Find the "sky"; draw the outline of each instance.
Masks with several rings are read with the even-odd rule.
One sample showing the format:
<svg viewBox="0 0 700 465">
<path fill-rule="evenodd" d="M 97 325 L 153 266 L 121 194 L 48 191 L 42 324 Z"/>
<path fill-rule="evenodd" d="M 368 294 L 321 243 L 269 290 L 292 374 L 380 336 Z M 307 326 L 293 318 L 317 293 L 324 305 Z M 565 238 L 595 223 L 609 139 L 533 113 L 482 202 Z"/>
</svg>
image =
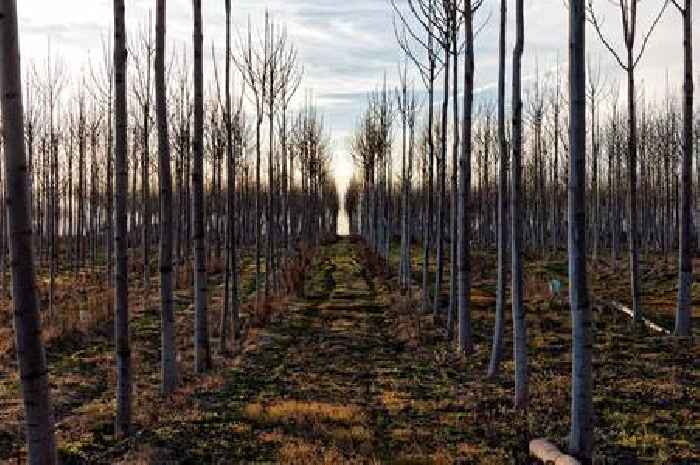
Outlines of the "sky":
<svg viewBox="0 0 700 465">
<path fill-rule="evenodd" d="M 261 25 L 266 7 L 278 22 L 286 24 L 289 36 L 297 46 L 304 71 L 304 78 L 299 96 L 312 92 L 329 128 L 333 142 L 333 169 L 342 192 L 353 170 L 350 154 L 350 135 L 365 106 L 367 94 L 378 87 L 385 72 L 390 86 L 396 86 L 398 65 L 402 55 L 394 36 L 394 17 L 388 0 L 232 0 L 234 35 L 244 32 L 249 17 L 254 25 Z M 101 53 L 101 38 L 109 34 L 112 23 L 112 2 L 107 0 L 23 0 L 19 2 L 20 27 L 23 66 L 45 61 L 49 37 L 53 53 L 61 56 L 71 74 L 77 75 L 87 62 L 88 53 L 94 61 Z M 559 61 L 565 69 L 568 33 L 568 17 L 563 0 L 525 0 L 525 39 L 524 70 L 527 82 L 533 82 L 536 68 L 542 74 L 553 69 Z M 671 6 L 667 10 L 650 40 L 645 55 L 638 68 L 638 75 L 649 99 L 665 95 L 667 75 L 671 88 L 679 89 L 682 82 L 682 42 L 681 15 Z M 475 84 L 478 95 L 476 101 L 492 99 L 497 75 L 498 28 L 499 0 L 486 0 L 474 19 L 480 31 L 475 41 Z M 190 0 L 170 0 L 168 4 L 167 29 L 169 43 L 190 44 L 192 33 L 192 8 Z M 224 0 L 203 0 L 205 49 L 210 49 L 213 42 L 220 51 L 224 49 L 225 25 Z M 607 0 L 594 0 L 606 37 L 622 51 L 620 16 Z M 594 30 L 588 27 L 588 48 L 590 60 L 601 61 L 603 70 L 609 81 L 623 80 L 623 75 L 607 51 L 602 48 Z M 147 23 L 150 10 L 155 7 L 155 0 L 126 0 L 127 27 L 134 32 Z M 639 43 L 662 2 L 648 0 L 639 3 Z M 514 1 L 508 0 L 508 65 L 513 43 L 513 23 Z M 695 46 L 695 60 L 697 64 L 700 46 Z M 415 78 L 418 90 L 422 87 L 421 79 Z M 207 63 L 204 73 L 211 72 L 211 63 Z M 407 0 L 395 0 L 404 5 Z M 210 53 L 204 58 L 211 62 Z"/>
</svg>

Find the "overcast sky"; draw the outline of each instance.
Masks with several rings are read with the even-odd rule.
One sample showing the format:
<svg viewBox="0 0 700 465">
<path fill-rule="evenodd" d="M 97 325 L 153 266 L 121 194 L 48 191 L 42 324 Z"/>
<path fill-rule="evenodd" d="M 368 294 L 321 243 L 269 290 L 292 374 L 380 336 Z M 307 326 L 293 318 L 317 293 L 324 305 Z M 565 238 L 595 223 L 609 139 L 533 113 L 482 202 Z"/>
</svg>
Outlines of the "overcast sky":
<svg viewBox="0 0 700 465">
<path fill-rule="evenodd" d="M 387 0 L 232 0 L 235 26 L 240 29 L 250 16 L 254 24 L 260 24 L 267 6 L 277 20 L 286 24 L 290 36 L 298 47 L 305 72 L 302 89 L 312 89 L 332 131 L 335 153 L 334 169 L 341 183 L 351 174 L 348 137 L 363 108 L 367 93 L 377 87 L 385 71 L 390 83 L 394 83 L 400 51 L 395 41 L 391 6 Z M 41 63 L 45 58 L 49 36 L 54 52 L 62 56 L 71 72 L 77 74 L 91 52 L 93 57 L 100 53 L 100 37 L 108 33 L 112 23 L 112 2 L 107 0 L 22 0 L 19 4 L 23 62 L 26 67 L 29 62 Z M 525 69 L 527 75 L 533 76 L 536 62 L 540 70 L 552 69 L 558 59 L 565 67 L 567 46 L 567 14 L 563 0 L 525 0 Z M 638 73 L 646 88 L 648 97 L 664 95 L 667 72 L 673 88 L 679 88 L 682 78 L 681 18 L 677 11 L 670 6 L 651 39 Z M 476 86 L 483 90 L 481 98 L 491 98 L 493 86 L 497 78 L 498 0 L 485 0 L 485 5 L 477 16 L 476 23 L 484 26 L 476 40 Z M 169 0 L 168 5 L 168 39 L 182 44 L 191 42 L 191 2 L 187 0 Z M 221 51 L 224 46 L 224 0 L 203 0 L 205 49 L 214 42 Z M 127 0 L 127 25 L 133 31 L 147 21 L 149 10 L 154 8 L 155 0 Z M 595 0 L 605 24 L 604 28 L 612 44 L 621 45 L 619 19 L 607 0 Z M 589 28 L 589 50 L 592 57 L 601 57 L 610 79 L 621 79 L 622 75 L 606 51 L 602 50 L 594 32 Z M 648 0 L 640 3 L 640 32 L 647 29 L 662 0 Z M 514 2 L 509 1 L 508 51 L 512 50 Z M 700 47 L 695 46 L 696 64 Z"/>
</svg>

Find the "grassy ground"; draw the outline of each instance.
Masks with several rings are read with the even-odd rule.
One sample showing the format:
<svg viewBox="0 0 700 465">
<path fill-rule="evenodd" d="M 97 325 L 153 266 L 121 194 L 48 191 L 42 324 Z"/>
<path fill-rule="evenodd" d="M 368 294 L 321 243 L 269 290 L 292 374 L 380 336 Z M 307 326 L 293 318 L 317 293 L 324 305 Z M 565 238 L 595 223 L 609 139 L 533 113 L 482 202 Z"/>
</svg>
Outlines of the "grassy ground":
<svg viewBox="0 0 700 465">
<path fill-rule="evenodd" d="M 216 357 L 216 369 L 204 377 L 191 375 L 192 308 L 190 290 L 178 292 L 178 327 L 183 387 L 168 400 L 158 397 L 158 307 L 156 294 L 132 316 L 136 374 L 135 400 L 136 425 L 132 439 L 123 443 L 112 438 L 113 380 L 111 328 L 107 322 L 75 337 L 59 338 L 49 345 L 49 358 L 63 463 L 151 463 L 430 464 L 472 463 L 489 464 L 528 463 L 527 444 L 531 438 L 545 436 L 564 446 L 568 427 L 570 367 L 570 325 L 564 298 L 551 300 L 546 293 L 546 280 L 565 275 L 566 265 L 561 259 L 528 260 L 527 279 L 531 403 L 527 412 L 513 412 L 511 332 L 506 330 L 506 355 L 501 376 L 491 383 L 484 380 L 492 330 L 493 306 L 493 260 L 489 254 L 475 256 L 473 304 L 475 352 L 467 358 L 457 355 L 428 316 L 416 312 L 418 294 L 412 300 L 395 294 L 392 280 L 379 277 L 377 261 L 358 243 L 345 238 L 321 248 L 305 278 L 304 297 L 289 299 L 266 319 L 264 328 L 252 328 L 235 358 Z M 595 311 L 595 391 L 597 458 L 598 464 L 698 464 L 700 437 L 698 348 L 630 326 L 627 317 L 600 304 Z M 0 365 L 7 375 L 0 379 L 0 461 L 10 461 L 21 453 L 22 441 L 16 376 L 8 358 Z M 607 287 L 611 294 L 599 297 L 623 299 L 624 275 L 600 265 L 593 282 L 594 295 Z M 672 301 L 672 278 L 659 282 L 657 292 L 647 283 L 645 298 Z M 212 274 L 214 320 L 220 307 L 220 275 Z M 253 269 L 247 264 L 243 288 L 249 287 Z M 650 310 L 650 316 L 663 323 L 664 313 Z M 396 269 L 395 254 L 389 264 Z"/>
</svg>

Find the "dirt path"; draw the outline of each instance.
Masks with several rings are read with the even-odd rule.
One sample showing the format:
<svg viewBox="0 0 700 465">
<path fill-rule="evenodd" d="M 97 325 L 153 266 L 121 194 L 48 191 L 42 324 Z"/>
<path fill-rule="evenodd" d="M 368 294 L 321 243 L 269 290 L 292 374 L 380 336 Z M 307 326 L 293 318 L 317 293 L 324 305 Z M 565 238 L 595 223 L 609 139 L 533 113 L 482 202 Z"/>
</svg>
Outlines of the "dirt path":
<svg viewBox="0 0 700 465">
<path fill-rule="evenodd" d="M 293 301 L 288 310 L 259 335 L 256 343 L 243 356 L 240 368 L 231 373 L 224 388 L 217 392 L 198 392 L 196 397 L 201 414 L 199 420 L 165 425 L 147 439 L 157 450 L 151 452 L 163 458 L 168 457 L 182 463 L 237 463 L 241 461 L 277 461 L 313 463 L 339 463 L 345 458 L 377 458 L 390 456 L 388 430 L 390 414 L 383 395 L 398 373 L 395 362 L 403 344 L 393 339 L 385 314 L 385 306 L 377 302 L 373 285 L 360 262 L 359 248 L 346 239 L 329 246 L 313 269 L 305 292 L 306 298 Z"/>
<path fill-rule="evenodd" d="M 287 310 L 258 335 L 256 343 L 242 355 L 240 366 L 228 374 L 223 388 L 193 392 L 196 415 L 188 414 L 181 420 L 162 422 L 159 428 L 142 434 L 137 443 L 141 446 L 141 456 L 149 461 L 175 461 L 179 463 L 392 463 L 400 458 L 424 457 L 428 460 L 411 463 L 441 463 L 433 453 L 429 458 L 423 451 L 434 451 L 455 432 L 444 417 L 436 416 L 434 407 L 442 401 L 440 411 L 457 419 L 463 407 L 448 402 L 445 389 L 454 382 L 447 375 L 437 382 L 440 371 L 423 369 L 396 334 L 387 306 L 378 298 L 374 280 L 362 262 L 360 246 L 345 238 L 324 249 L 307 280 L 306 298 L 293 301 Z"/>
</svg>

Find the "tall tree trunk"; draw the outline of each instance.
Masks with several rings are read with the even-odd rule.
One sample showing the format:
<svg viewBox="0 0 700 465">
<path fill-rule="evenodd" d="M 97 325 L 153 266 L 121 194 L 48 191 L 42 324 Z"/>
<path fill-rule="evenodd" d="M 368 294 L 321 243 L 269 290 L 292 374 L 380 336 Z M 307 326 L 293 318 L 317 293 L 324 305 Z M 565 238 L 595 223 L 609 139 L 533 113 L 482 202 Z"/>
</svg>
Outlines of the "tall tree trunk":
<svg viewBox="0 0 700 465">
<path fill-rule="evenodd" d="M 132 171 L 131 180 L 131 202 L 129 220 L 130 224 L 129 231 L 129 242 L 133 247 L 137 242 L 137 209 L 138 205 L 137 184 L 138 160 L 138 141 L 139 141 L 137 125 L 133 128 L 132 145 L 132 158 L 131 167 Z"/>
<path fill-rule="evenodd" d="M 256 121 L 256 153 L 255 176 L 255 291 L 255 296 L 256 308 L 260 309 L 261 271 L 261 252 L 262 240 L 261 236 L 262 224 L 262 215 L 260 207 L 261 194 L 260 189 L 261 165 L 260 167 L 261 157 L 261 138 L 262 110 L 258 107 L 258 115 Z"/>
<path fill-rule="evenodd" d="M 452 340 L 455 313 L 456 307 L 460 305 L 457 301 L 458 274 L 461 263 L 458 248 L 458 208 L 459 196 L 457 179 L 460 160 L 458 162 L 459 140 L 459 117 L 458 84 L 458 33 L 457 2 L 453 2 L 451 16 L 451 33 L 450 37 L 452 45 L 454 58 L 453 63 L 453 133 L 453 144 L 451 184 L 450 233 L 450 286 L 449 305 L 447 321 L 447 334 L 448 340 Z M 460 321 L 460 333 L 461 331 L 461 319 Z"/>
<path fill-rule="evenodd" d="M 33 465 L 53 465 L 58 463 L 54 433 L 54 423 L 51 405 L 46 357 L 41 337 L 41 324 L 36 287 L 35 263 L 32 241 L 32 218 L 28 171 L 23 132 L 24 115 L 23 111 L 18 21 L 16 0 L 0 2 L 0 83 L 3 127 L 7 216 L 10 235 L 10 257 L 12 280 L 12 294 L 14 313 L 15 340 L 25 413 L 25 424 L 28 449 L 28 464 Z"/>
<path fill-rule="evenodd" d="M 204 131 L 203 70 L 203 59 L 202 50 L 203 44 L 201 0 L 193 0 L 194 29 L 194 138 L 192 143 L 193 149 L 192 186 L 192 213 L 195 271 L 194 287 L 195 297 L 195 371 L 199 373 L 208 371 L 211 367 L 211 361 L 207 309 L 207 271 L 206 267 L 204 199 L 203 139 Z"/>
<path fill-rule="evenodd" d="M 274 230 L 275 226 L 273 210 L 274 183 L 275 185 L 273 164 L 274 152 L 274 114 L 275 92 L 275 68 L 276 64 L 274 62 L 269 65 L 269 118 L 268 177 L 268 181 L 266 225 L 266 250 L 265 283 L 265 297 L 269 298 L 272 280 L 273 268 L 274 240 Z M 270 24 L 269 43 L 271 56 L 274 56 L 275 52 L 272 48 L 275 42 L 274 33 L 274 23 Z"/>
<path fill-rule="evenodd" d="M 628 245 L 632 300 L 632 308 L 634 316 L 634 320 L 638 322 L 642 320 L 641 299 L 641 286 L 639 268 L 639 243 L 637 197 L 637 131 L 635 78 L 632 51 L 631 45 L 628 52 L 628 69 L 627 73 L 628 87 L 628 138 L 627 142 L 628 160 L 628 216 L 629 220 Z"/>
<path fill-rule="evenodd" d="M 505 291 L 507 275 L 506 265 L 507 245 L 507 219 L 506 215 L 507 205 L 507 148 L 505 135 L 505 45 L 507 4 L 505 0 L 501 0 L 500 17 L 499 50 L 498 104 L 498 130 L 499 152 L 498 208 L 497 255 L 497 287 L 494 332 L 492 349 L 488 371 L 488 377 L 494 377 L 498 373 L 503 351 L 504 323 Z"/>
<path fill-rule="evenodd" d="M 105 220 L 106 228 L 106 253 L 107 260 L 106 275 L 106 280 L 109 286 L 112 286 L 113 280 L 113 262 L 114 244 L 112 240 L 114 233 L 114 225 L 113 221 L 114 215 L 114 205 L 113 152 L 113 133 L 114 129 L 111 121 L 113 116 L 112 101 L 112 96 L 110 95 L 108 103 L 108 120 L 111 124 L 107 124 L 106 146 L 106 169 L 107 189 L 106 196 L 107 204 Z M 124 125 L 128 124 L 126 115 Z M 125 135 L 125 141 L 129 138 Z M 127 183 L 128 181 L 128 173 L 127 175 Z M 125 45 L 124 50 L 127 50 Z"/>
<path fill-rule="evenodd" d="M 609 154 L 611 164 L 611 168 L 610 172 L 615 172 L 611 179 L 612 183 L 612 191 L 614 191 L 612 202 L 615 204 L 612 209 L 612 251 L 613 269 L 617 270 L 620 252 L 620 223 L 619 218 L 621 213 L 622 205 L 620 193 L 621 187 L 621 176 L 620 169 L 621 159 L 618 129 L 617 113 L 614 107 L 612 119 L 612 136 L 613 140 L 611 144 L 612 154 Z"/>
<path fill-rule="evenodd" d="M 3 147 L 0 142 L 0 297 L 4 297 L 6 288 L 5 283 L 7 238 L 6 236 L 7 230 L 5 204 L 6 199 L 5 192 L 5 186 L 3 172 L 2 154 Z M 31 192 L 31 183 L 28 179 L 28 185 L 27 189 Z M 28 203 L 31 209 L 31 195 L 29 195 Z M 2 140 L 2 136 L 0 134 L 0 140 Z M 31 174 L 27 177 L 31 179 Z M 28 165 L 28 170 L 30 169 Z"/>
<path fill-rule="evenodd" d="M 459 315 L 459 347 L 463 353 L 471 352 L 473 343 L 472 336 L 470 308 L 471 264 L 470 256 L 471 222 L 469 213 L 470 209 L 471 173 L 473 84 L 474 78 L 474 43 L 472 9 L 472 0 L 465 2 L 464 9 L 465 45 L 465 60 L 463 124 L 462 150 L 460 156 L 459 217 L 458 259 L 459 287 L 458 293 Z"/>
<path fill-rule="evenodd" d="M 430 255 L 433 220 L 433 171 L 434 149 L 433 127 L 434 103 L 435 61 L 433 54 L 433 36 L 430 32 L 428 40 L 428 45 L 430 50 L 428 54 L 429 64 L 428 107 L 428 120 L 427 124 L 428 136 L 428 145 L 427 190 L 424 195 L 426 207 L 425 217 L 423 249 L 422 286 L 422 305 L 424 313 L 428 313 L 430 297 L 429 292 L 429 273 Z"/>
<path fill-rule="evenodd" d="M 591 224 L 593 231 L 593 245 L 592 258 L 594 262 L 598 260 L 599 236 L 600 227 L 599 222 L 599 200 L 598 177 L 598 160 L 599 156 L 598 151 L 596 115 L 596 91 L 592 88 L 591 95 L 591 127 L 590 125 L 591 135 L 592 163 L 591 172 L 591 193 L 593 197 L 592 219 Z"/>
<path fill-rule="evenodd" d="M 586 105 L 585 78 L 586 74 L 585 61 L 585 2 L 572 2 L 569 7 L 570 22 L 569 53 L 570 151 L 569 164 L 568 227 L 569 287 L 572 320 L 572 381 L 571 426 L 569 447 L 572 454 L 578 457 L 585 464 L 592 464 L 593 420 L 592 381 L 592 348 L 593 344 L 591 330 L 592 321 L 588 295 L 586 263 Z"/>
<path fill-rule="evenodd" d="M 150 266 L 149 262 L 150 250 L 150 234 L 151 222 L 150 199 L 150 176 L 149 172 L 150 156 L 150 110 L 151 88 L 151 61 L 150 20 L 149 22 L 149 48 L 146 55 L 147 59 L 146 68 L 146 89 L 144 98 L 145 102 L 143 110 L 143 129 L 142 182 L 142 204 L 143 213 L 142 236 L 143 272 L 143 286 L 148 289 L 150 282 Z"/>
<path fill-rule="evenodd" d="M 525 312 L 523 300 L 523 281 L 522 220 L 523 214 L 521 210 L 522 142 L 522 96 L 521 67 L 524 44 L 524 23 L 523 0 L 516 0 L 516 40 L 513 58 L 513 116 L 512 129 L 513 135 L 511 211 L 512 219 L 512 311 L 513 315 L 515 375 L 515 407 L 519 409 L 525 408 L 528 402 L 527 346 Z"/>
<path fill-rule="evenodd" d="M 227 350 L 227 338 L 229 319 L 232 318 L 234 339 L 238 336 L 239 326 L 238 318 L 239 312 L 238 279 L 236 219 L 237 212 L 235 203 L 236 187 L 236 167 L 231 109 L 230 79 L 231 57 L 231 0 L 225 0 L 226 28 L 226 82 L 225 86 L 226 110 L 226 133 L 227 145 L 226 151 L 228 185 L 227 190 L 227 232 L 228 240 L 227 260 L 231 275 L 230 294 L 225 297 L 226 302 L 231 302 L 231 315 L 225 314 L 222 319 L 221 346 L 222 350 Z M 239 127 L 237 114 L 236 121 L 236 128 Z M 237 136 L 234 143 L 239 143 Z"/>
<path fill-rule="evenodd" d="M 69 139 L 69 147 L 66 155 L 68 159 L 67 162 L 67 171 L 68 178 L 66 206 L 67 208 L 68 222 L 66 234 L 66 244 L 67 260 L 69 263 L 74 262 L 74 254 L 75 250 L 74 245 L 73 212 L 73 200 L 74 196 L 73 191 L 73 158 L 74 154 L 73 149 L 74 145 L 73 128 L 71 128 Z"/>
<path fill-rule="evenodd" d="M 165 76 L 166 18 L 166 0 L 157 0 L 156 23 L 155 87 L 159 154 L 160 214 L 159 230 L 160 236 L 159 266 L 160 272 L 161 314 L 161 392 L 165 395 L 171 394 L 175 389 L 177 385 L 176 325 L 174 311 L 173 264 L 173 199 L 168 128 L 167 94 Z"/>
<path fill-rule="evenodd" d="M 443 239 L 444 227 L 445 199 L 445 186 L 446 182 L 445 178 L 447 157 L 447 131 L 449 102 L 450 74 L 450 58 L 451 54 L 449 32 L 444 37 L 445 64 L 444 71 L 444 83 L 442 109 L 441 146 L 441 155 L 438 164 L 439 189 L 438 198 L 438 206 L 436 232 L 437 249 L 434 304 L 433 313 L 433 319 L 437 322 L 440 312 L 441 303 L 444 263 L 444 243 Z"/>
<path fill-rule="evenodd" d="M 51 125 L 49 138 L 48 159 L 49 179 L 48 206 L 47 210 L 48 216 L 49 238 L 49 314 L 54 315 L 55 285 L 55 281 L 57 254 L 56 239 L 56 210 L 57 182 L 55 172 L 55 167 L 56 163 L 54 162 L 57 150 L 54 131 L 53 133 L 53 122 Z M 50 108 L 51 115 L 53 115 L 53 108 L 51 103 Z"/>
<path fill-rule="evenodd" d="M 292 251 L 292 245 L 296 238 L 296 230 L 297 218 L 295 209 L 294 170 L 294 148 L 289 149 L 289 175 L 288 188 L 290 192 L 288 196 L 289 236 L 288 237 L 288 249 L 291 254 Z"/>
<path fill-rule="evenodd" d="M 412 228 L 409 221 L 409 217 L 411 209 L 411 192 L 413 169 L 413 162 L 415 147 L 415 119 L 416 115 L 415 102 L 415 92 L 412 88 L 409 106 L 409 137 L 408 160 L 408 164 L 406 172 L 406 232 L 407 238 L 405 248 L 405 265 L 406 269 L 405 272 L 406 286 L 409 294 L 411 293 L 412 273 L 411 249 L 412 239 Z"/>
<path fill-rule="evenodd" d="M 231 119 L 230 114 L 231 108 L 230 85 L 230 13 L 231 9 L 230 0 L 225 0 L 226 42 L 225 75 L 225 112 L 224 116 L 226 128 L 226 157 L 227 179 L 226 214 L 226 248 L 225 271 L 224 299 L 221 317 L 220 330 L 220 339 L 219 350 L 224 354 L 228 352 L 228 342 L 230 311 L 230 281 L 232 270 L 231 257 L 233 242 L 232 240 L 234 220 L 232 206 L 233 192 L 231 191 L 232 177 L 232 136 Z"/>
<path fill-rule="evenodd" d="M 84 171 L 85 161 L 85 126 L 84 101 L 81 96 L 79 100 L 79 124 L 78 135 L 79 139 L 78 156 L 78 175 L 77 198 L 77 217 L 76 259 L 76 273 L 83 264 L 84 209 L 85 183 L 85 175 Z"/>
<path fill-rule="evenodd" d="M 692 307 L 691 290 L 693 278 L 692 251 L 692 240 L 693 236 L 692 213 L 693 188 L 692 181 L 693 129 L 693 104 L 694 92 L 692 70 L 692 0 L 686 0 L 683 12 L 684 48 L 684 91 L 683 114 L 684 125 L 682 143 L 683 141 L 681 166 L 680 213 L 678 299 L 675 322 L 675 335 L 687 337 L 691 335 L 691 315 Z"/>
<path fill-rule="evenodd" d="M 399 275 L 400 289 L 401 295 L 406 295 L 408 290 L 409 280 L 409 272 L 407 268 L 407 240 L 408 204 L 407 168 L 406 164 L 407 144 L 407 122 L 408 114 L 406 68 L 404 67 L 400 72 L 401 85 L 400 96 L 400 105 L 402 128 L 401 136 L 402 140 L 401 175 L 401 243 L 400 254 Z"/>
<path fill-rule="evenodd" d="M 552 241 L 555 252 L 559 246 L 561 209 L 560 196 L 559 173 L 559 145 L 560 105 L 560 97 L 559 90 L 557 90 L 554 108 L 554 139 L 553 143 L 554 147 L 553 178 L 553 201 L 554 205 Z M 558 70 L 557 77 L 558 86 L 560 85 L 559 74 Z"/>
<path fill-rule="evenodd" d="M 127 226 L 127 200 L 128 182 L 127 159 L 127 56 L 124 0 L 114 0 L 114 27 L 115 105 L 114 120 L 115 142 L 115 195 L 114 240 L 116 255 L 115 298 L 115 344 L 117 363 L 117 386 L 116 431 L 118 436 L 128 436 L 131 422 L 132 385 L 131 374 L 131 355 L 129 329 L 128 294 L 128 276 L 127 255 L 128 249 Z M 111 222 L 111 217 L 106 221 Z"/>
</svg>

